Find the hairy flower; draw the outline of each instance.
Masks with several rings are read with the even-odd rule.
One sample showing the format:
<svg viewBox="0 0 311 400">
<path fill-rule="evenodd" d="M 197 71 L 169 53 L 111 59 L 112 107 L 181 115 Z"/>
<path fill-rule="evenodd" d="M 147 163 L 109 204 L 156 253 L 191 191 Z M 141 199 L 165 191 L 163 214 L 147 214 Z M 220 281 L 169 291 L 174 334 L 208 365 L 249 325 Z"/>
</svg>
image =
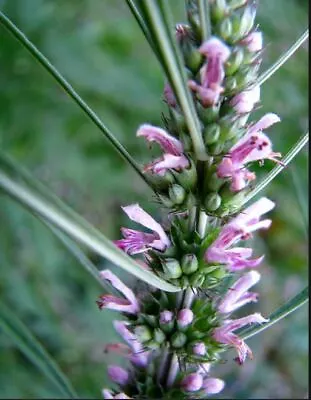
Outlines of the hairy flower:
<svg viewBox="0 0 311 400">
<path fill-rule="evenodd" d="M 163 251 L 170 246 L 170 240 L 161 225 L 158 223 L 137 204 L 133 204 L 122 208 L 125 213 L 127 214 L 130 219 L 144 226 L 153 231 L 153 233 L 147 233 L 126 228 L 121 228 L 124 239 L 115 241 L 116 245 L 130 255 L 136 254 L 148 251 L 148 249 L 153 248 L 157 250 Z"/>
<path fill-rule="evenodd" d="M 127 313 L 132 314 L 137 314 L 140 309 L 138 301 L 135 295 L 132 290 L 127 287 L 118 277 L 108 270 L 105 270 L 100 272 L 101 277 L 106 280 L 125 297 L 120 298 L 109 294 L 105 294 L 101 296 L 97 303 L 100 309 L 105 308 Z"/>
<path fill-rule="evenodd" d="M 224 65 L 230 54 L 230 49 L 221 41 L 217 37 L 212 37 L 201 45 L 199 49 L 200 53 L 204 55 L 207 60 L 207 64 L 204 65 L 201 70 L 201 85 L 191 79 L 188 83 L 190 89 L 198 94 L 199 97 L 203 106 L 207 107 L 217 103 L 220 95 L 224 90 L 222 83 L 225 76 Z"/>
<path fill-rule="evenodd" d="M 270 200 L 264 197 L 243 211 L 236 217 L 223 227 L 218 237 L 208 249 L 205 255 L 206 260 L 211 263 L 216 262 L 221 264 L 225 264 L 230 271 L 240 270 L 240 269 L 256 267 L 262 261 L 263 257 L 255 259 L 249 259 L 252 254 L 252 248 L 232 247 L 237 241 L 248 239 L 254 231 L 264 228 L 265 229 L 269 228 L 271 224 L 271 220 L 267 219 L 260 221 L 260 217 L 274 208 L 275 204 Z"/>
<path fill-rule="evenodd" d="M 239 191 L 245 187 L 249 181 L 255 179 L 255 175 L 246 169 L 245 164 L 254 161 L 269 159 L 278 162 L 276 158 L 281 156 L 280 152 L 275 154 L 272 150 L 272 144 L 269 138 L 262 131 L 275 123 L 280 121 L 279 117 L 274 113 L 267 114 L 249 128 L 245 136 L 240 139 L 230 150 L 218 166 L 217 175 L 221 178 L 231 178 L 232 182 L 230 187 L 233 192 Z"/>
<path fill-rule="evenodd" d="M 128 371 L 121 367 L 116 365 L 112 365 L 108 366 L 108 375 L 111 380 L 116 383 L 122 386 L 127 384 L 129 381 L 129 375 Z"/>
<path fill-rule="evenodd" d="M 247 49 L 251 52 L 257 52 L 261 50 L 262 50 L 263 44 L 263 42 L 262 33 L 257 31 L 258 32 L 253 32 L 251 33 L 245 38 L 241 41 L 241 44 L 246 45 Z"/>
<path fill-rule="evenodd" d="M 230 105 L 234 108 L 237 113 L 242 114 L 248 113 L 252 111 L 256 103 L 260 102 L 260 86 L 255 86 L 253 89 L 244 91 L 234 96 L 230 102 Z"/>
<path fill-rule="evenodd" d="M 226 294 L 222 299 L 218 306 L 218 311 L 221 313 L 230 313 L 234 311 L 244 305 L 251 302 L 256 302 L 258 297 L 257 293 L 249 292 L 248 293 L 248 289 L 257 283 L 260 279 L 260 274 L 256 271 L 249 271 L 240 278 L 231 286 Z"/>
<path fill-rule="evenodd" d="M 187 168 L 190 164 L 188 158 L 184 154 L 183 144 L 179 140 L 174 137 L 170 135 L 163 129 L 152 125 L 146 124 L 142 124 L 137 132 L 137 137 L 144 137 L 149 142 L 154 142 L 158 143 L 164 152 L 163 156 L 148 164 L 144 167 L 144 171 L 151 171 L 155 174 L 162 176 L 166 173 L 165 172 L 171 169 L 180 170 Z"/>
<path fill-rule="evenodd" d="M 238 356 L 237 360 L 239 364 L 243 364 L 248 355 L 252 359 L 252 354 L 251 350 L 242 339 L 241 339 L 235 334 L 233 332 L 238 329 L 250 324 L 268 322 L 260 313 L 255 313 L 248 316 L 241 318 L 233 320 L 229 320 L 225 321 L 223 325 L 219 327 L 214 329 L 213 336 L 218 342 L 229 345 L 233 346 L 237 349 Z"/>
</svg>

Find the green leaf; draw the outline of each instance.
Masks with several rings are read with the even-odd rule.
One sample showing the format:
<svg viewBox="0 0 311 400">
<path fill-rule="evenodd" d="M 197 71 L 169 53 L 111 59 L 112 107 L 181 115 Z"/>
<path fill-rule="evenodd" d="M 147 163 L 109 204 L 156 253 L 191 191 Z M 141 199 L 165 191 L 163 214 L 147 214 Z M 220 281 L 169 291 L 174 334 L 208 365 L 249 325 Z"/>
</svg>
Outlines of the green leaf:
<svg viewBox="0 0 311 400">
<path fill-rule="evenodd" d="M 140 167 L 121 144 L 104 124 L 97 115 L 78 94 L 62 75 L 40 51 L 8 17 L 0 11 L 0 21 L 15 37 L 34 57 L 51 75 L 60 85 L 65 91 L 78 105 L 95 125 L 96 125 L 117 151 L 134 169 L 150 187 L 152 187 L 147 178 L 140 169 Z"/>
<path fill-rule="evenodd" d="M 308 132 L 303 136 L 302 136 L 296 144 L 292 148 L 287 154 L 282 161 L 282 164 L 277 165 L 270 173 L 268 173 L 266 177 L 244 198 L 243 203 L 244 204 L 251 200 L 254 197 L 261 191 L 280 173 L 294 158 L 308 142 L 309 138 L 309 134 Z"/>
<path fill-rule="evenodd" d="M 270 327 L 292 313 L 299 308 L 305 304 L 308 300 L 308 287 L 306 287 L 298 294 L 290 300 L 280 307 L 269 316 L 269 322 L 251 327 L 242 329 L 236 333 L 243 339 L 248 339 Z"/>
<path fill-rule="evenodd" d="M 6 192 L 37 215 L 37 214 L 51 223 L 79 242 L 85 245 L 97 253 L 138 278 L 160 289 L 172 292 L 176 292 L 181 290 L 161 279 L 152 273 L 143 269 L 131 258 L 125 253 L 116 247 L 112 242 L 64 203 L 41 184 L 39 190 L 37 185 L 32 184 L 36 179 L 32 177 L 31 181 L 22 180 L 21 169 L 17 164 L 0 154 L 0 187 Z"/>
<path fill-rule="evenodd" d="M 261 85 L 266 81 L 290 58 L 309 37 L 309 33 L 308 28 L 299 38 L 282 56 L 266 71 L 259 77 L 255 85 L 253 86 Z"/>
<path fill-rule="evenodd" d="M 14 313 L 13 309 L 8 307 L 2 303 L 0 303 L 0 326 L 4 333 L 6 333 L 10 338 L 32 363 L 36 365 L 39 370 L 58 388 L 65 398 L 78 398 L 78 397 L 70 382 L 60 369 L 56 363 L 39 342 L 28 329 L 24 324 Z"/>
<path fill-rule="evenodd" d="M 201 132 L 200 124 L 191 95 L 188 89 L 186 76 L 183 65 L 181 55 L 171 32 L 170 11 L 168 8 L 168 2 L 160 0 L 156 1 L 152 0 L 141 0 L 141 7 L 145 21 L 148 27 L 153 40 L 163 61 L 162 66 L 172 87 L 178 102 L 184 114 L 186 122 L 193 144 L 196 156 L 198 160 L 205 160 L 207 156 Z"/>
</svg>

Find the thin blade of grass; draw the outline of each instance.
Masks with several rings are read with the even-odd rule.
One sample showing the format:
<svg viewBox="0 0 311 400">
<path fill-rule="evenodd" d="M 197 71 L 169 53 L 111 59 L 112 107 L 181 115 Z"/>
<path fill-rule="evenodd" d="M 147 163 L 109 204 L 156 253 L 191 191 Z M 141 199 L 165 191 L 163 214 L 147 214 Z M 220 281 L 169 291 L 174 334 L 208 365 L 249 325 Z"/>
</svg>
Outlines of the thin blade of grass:
<svg viewBox="0 0 311 400">
<path fill-rule="evenodd" d="M 97 115 L 80 96 L 62 75 L 40 51 L 12 21 L 4 14 L 0 10 L 0 21 L 11 33 L 33 56 L 50 74 L 59 84 L 69 96 L 73 99 L 89 118 L 99 129 L 109 141 L 115 149 L 133 168 L 148 185 L 152 187 L 146 176 L 143 173 L 137 163 L 122 145 L 104 124 Z"/>
<path fill-rule="evenodd" d="M 308 132 L 303 136 L 299 140 L 292 148 L 282 160 L 282 165 L 280 164 L 273 168 L 271 172 L 267 174 L 267 175 L 244 199 L 243 204 L 248 202 L 260 192 L 288 165 L 302 149 L 308 142 L 309 138 L 309 134 Z"/>
<path fill-rule="evenodd" d="M 303 184 L 298 174 L 294 165 L 293 164 L 290 170 L 291 175 L 293 183 L 295 195 L 296 196 L 301 216 L 304 232 L 306 239 L 308 239 L 308 212 L 307 195 L 303 193 Z"/>
<path fill-rule="evenodd" d="M 243 339 L 248 339 L 254 336 L 270 327 L 292 313 L 305 304 L 309 300 L 308 295 L 308 287 L 303 289 L 303 290 L 290 300 L 281 306 L 269 316 L 269 322 L 263 323 L 263 324 L 241 329 L 236 333 Z"/>
<path fill-rule="evenodd" d="M 14 314 L 14 310 L 8 307 L 4 304 L 0 302 L 0 327 L 10 338 L 24 355 L 55 385 L 65 398 L 70 398 L 77 399 L 78 397 L 67 377 L 63 373 L 57 364 L 23 322 Z"/>
<path fill-rule="evenodd" d="M 309 30 L 307 29 L 299 38 L 281 57 L 267 70 L 260 76 L 259 77 L 255 85 L 253 86 L 261 85 L 265 82 L 276 72 L 277 72 L 280 67 L 290 58 L 309 37 Z"/>
<path fill-rule="evenodd" d="M 167 22 L 169 16 L 169 12 L 163 12 L 163 9 L 167 10 L 168 6 L 168 2 L 148 0 L 141 0 L 141 7 L 145 21 L 150 31 L 154 42 L 158 49 L 164 64 L 163 68 L 172 87 L 178 102 L 183 112 L 190 135 L 192 140 L 195 153 L 198 160 L 205 160 L 207 156 L 201 132 L 200 124 L 191 95 L 188 89 L 186 75 L 182 65 L 180 53 L 172 36 L 171 29 Z"/>
<path fill-rule="evenodd" d="M 176 292 L 180 289 L 168 283 L 150 272 L 145 270 L 124 252 L 119 249 L 108 239 L 100 232 L 81 217 L 54 195 L 50 194 L 48 189 L 43 190 L 39 190 L 28 182 L 23 181 L 17 177 L 19 167 L 16 163 L 13 172 L 4 161 L 0 153 L 0 188 L 24 205 L 37 215 L 39 215 L 76 240 L 131 274 L 153 286 L 165 291 Z"/>
</svg>

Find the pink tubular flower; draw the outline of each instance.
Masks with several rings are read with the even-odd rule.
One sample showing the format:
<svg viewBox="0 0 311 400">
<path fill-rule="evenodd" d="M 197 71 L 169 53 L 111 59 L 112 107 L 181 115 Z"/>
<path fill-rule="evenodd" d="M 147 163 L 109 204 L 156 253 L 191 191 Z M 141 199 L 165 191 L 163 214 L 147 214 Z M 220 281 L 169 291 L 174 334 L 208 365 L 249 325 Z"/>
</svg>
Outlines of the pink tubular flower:
<svg viewBox="0 0 311 400">
<path fill-rule="evenodd" d="M 234 98 L 230 101 L 230 105 L 234 108 L 237 113 L 242 114 L 248 113 L 252 111 L 256 103 L 260 102 L 260 86 L 257 86 L 253 88 L 253 89 L 245 91 L 242 92 L 233 97 Z"/>
<path fill-rule="evenodd" d="M 214 329 L 213 336 L 218 342 L 229 345 L 234 346 L 238 352 L 238 356 L 237 360 L 240 365 L 243 364 L 248 354 L 251 359 L 252 355 L 251 349 L 247 346 L 245 342 L 232 332 L 249 324 L 255 323 L 259 323 L 269 322 L 262 315 L 258 313 L 254 313 L 246 317 L 234 320 L 229 320 L 225 321 L 223 325 L 219 327 Z"/>
<path fill-rule="evenodd" d="M 250 127 L 244 137 L 243 137 L 231 148 L 229 152 L 218 165 L 217 174 L 220 178 L 231 178 L 232 181 L 230 189 L 235 192 L 243 189 L 249 181 L 255 179 L 255 175 L 248 170 L 245 166 L 249 162 L 268 159 L 279 162 L 276 158 L 281 156 L 280 152 L 275 154 L 272 150 L 272 144 L 270 140 L 262 131 L 280 120 L 276 114 L 268 113 L 257 122 Z"/>
<path fill-rule="evenodd" d="M 160 224 L 158 223 L 137 204 L 133 204 L 122 208 L 125 213 L 127 214 L 130 219 L 144 226 L 153 231 L 153 233 L 147 233 L 125 228 L 121 228 L 124 239 L 115 241 L 115 244 L 122 250 L 131 255 L 148 251 L 148 249 L 152 248 L 163 251 L 171 244 L 168 237 Z"/>
<path fill-rule="evenodd" d="M 201 85 L 192 80 L 190 80 L 188 84 L 190 89 L 198 94 L 203 106 L 207 107 L 217 103 L 220 95 L 224 90 L 222 86 L 221 87 L 225 74 L 224 69 L 224 65 L 230 54 L 230 50 L 223 42 L 213 36 L 212 38 L 202 44 L 199 50 L 207 59 L 207 65 L 204 65 L 201 70 Z"/>
<path fill-rule="evenodd" d="M 185 376 L 181 382 L 181 387 L 187 392 L 192 392 L 200 390 L 202 386 L 203 382 L 203 378 L 201 374 L 197 373 L 192 373 L 186 376 Z"/>
<path fill-rule="evenodd" d="M 137 314 L 140 309 L 137 299 L 132 290 L 127 287 L 118 277 L 108 270 L 105 270 L 100 272 L 101 277 L 106 280 L 121 293 L 122 293 L 125 298 L 120 298 L 109 294 L 105 294 L 101 296 L 97 303 L 100 309 L 106 308 L 132 314 Z"/>
<path fill-rule="evenodd" d="M 263 44 L 262 32 L 251 32 L 246 38 L 241 41 L 241 44 L 246 45 L 247 49 L 251 52 L 257 52 L 261 50 L 262 50 Z"/>
<path fill-rule="evenodd" d="M 246 268 L 251 268 L 257 266 L 262 261 L 263 257 L 260 257 L 256 259 L 249 259 L 252 254 L 252 249 L 239 247 L 229 248 L 240 240 L 248 239 L 255 230 L 269 228 L 271 224 L 271 220 L 267 219 L 260 221 L 260 217 L 274 208 L 275 204 L 267 198 L 263 197 L 242 212 L 235 218 L 225 225 L 217 238 L 208 249 L 205 255 L 207 262 L 212 263 L 218 263 L 226 265 L 230 272 Z"/>
<path fill-rule="evenodd" d="M 143 347 L 141 343 L 137 340 L 135 335 L 128 330 L 127 327 L 128 323 L 124 321 L 113 321 L 114 327 L 121 337 L 127 342 L 131 349 L 129 352 L 130 359 L 133 364 L 137 366 L 142 368 L 147 366 L 148 360 L 149 352 L 143 351 Z"/>
<path fill-rule="evenodd" d="M 216 378 L 205 378 L 203 382 L 202 388 L 204 391 L 206 395 L 215 394 L 217 394 L 222 391 L 225 385 L 225 383 L 223 380 Z"/>
<path fill-rule="evenodd" d="M 108 375 L 111 380 L 116 383 L 122 386 L 127 384 L 129 381 L 129 375 L 128 371 L 123 368 L 116 365 L 112 365 L 108 366 Z"/>
<path fill-rule="evenodd" d="M 249 271 L 235 282 L 229 289 L 227 293 L 220 302 L 218 306 L 218 311 L 221 313 L 230 313 L 244 305 L 250 302 L 256 302 L 258 297 L 257 293 L 248 292 L 248 289 L 257 283 L 260 279 L 260 274 L 255 271 Z"/>
<path fill-rule="evenodd" d="M 146 165 L 143 171 L 151 171 L 156 174 L 163 176 L 167 170 L 172 169 L 180 170 L 189 167 L 189 161 L 183 152 L 183 144 L 179 140 L 174 137 L 170 135 L 164 130 L 158 127 L 153 126 L 148 124 L 144 124 L 139 128 L 137 132 L 137 136 L 139 137 L 143 136 L 149 142 L 154 142 L 158 143 L 164 152 L 163 156 L 153 162 Z"/>
</svg>

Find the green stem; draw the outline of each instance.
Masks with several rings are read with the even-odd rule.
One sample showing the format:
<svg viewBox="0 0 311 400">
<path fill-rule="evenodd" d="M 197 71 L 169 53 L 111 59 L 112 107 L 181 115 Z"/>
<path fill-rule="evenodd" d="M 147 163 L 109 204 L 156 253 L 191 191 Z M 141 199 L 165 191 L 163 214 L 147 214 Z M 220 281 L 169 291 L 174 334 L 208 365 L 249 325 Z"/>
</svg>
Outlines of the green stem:
<svg viewBox="0 0 311 400">
<path fill-rule="evenodd" d="M 210 36 L 211 33 L 210 18 L 209 0 L 198 0 L 198 7 L 200 19 L 200 23 L 202 31 L 202 41 L 206 41 Z"/>
<path fill-rule="evenodd" d="M 34 57 L 53 77 L 65 91 L 78 105 L 95 125 L 96 125 L 117 151 L 134 169 L 149 186 L 152 187 L 148 180 L 141 170 L 139 166 L 126 150 L 103 123 L 97 115 L 87 104 L 52 64 L 40 51 L 10 19 L 0 11 L 0 21 L 15 37 Z"/>
</svg>

